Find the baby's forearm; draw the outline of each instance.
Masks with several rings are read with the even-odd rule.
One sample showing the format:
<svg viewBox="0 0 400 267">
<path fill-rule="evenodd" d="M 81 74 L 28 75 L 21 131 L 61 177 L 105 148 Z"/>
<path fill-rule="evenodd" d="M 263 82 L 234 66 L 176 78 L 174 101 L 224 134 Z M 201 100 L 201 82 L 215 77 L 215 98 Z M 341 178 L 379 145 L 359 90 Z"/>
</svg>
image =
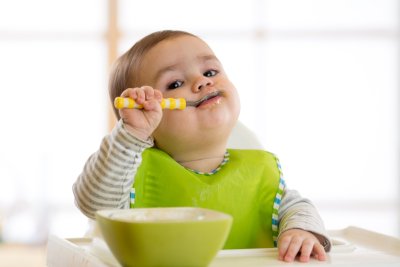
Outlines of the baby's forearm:
<svg viewBox="0 0 400 267">
<path fill-rule="evenodd" d="M 73 190 L 75 197 L 75 202 L 79 209 L 89 218 L 94 218 L 96 210 L 111 208 L 129 208 L 129 195 L 136 171 L 141 162 L 141 155 L 143 150 L 153 145 L 152 140 L 144 141 L 136 138 L 127 132 L 123 126 L 121 121 L 117 125 L 113 130 L 111 134 L 104 137 L 98 151 L 90 156 L 84 167 L 84 169 L 73 186 Z"/>
</svg>

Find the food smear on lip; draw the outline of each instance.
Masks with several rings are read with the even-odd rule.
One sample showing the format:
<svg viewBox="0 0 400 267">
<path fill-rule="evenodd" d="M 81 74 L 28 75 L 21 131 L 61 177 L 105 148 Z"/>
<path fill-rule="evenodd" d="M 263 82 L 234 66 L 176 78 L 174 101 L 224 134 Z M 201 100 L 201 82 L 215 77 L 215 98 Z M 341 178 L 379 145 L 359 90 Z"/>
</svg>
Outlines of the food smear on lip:
<svg viewBox="0 0 400 267">
<path fill-rule="evenodd" d="M 222 93 L 219 91 L 215 91 L 217 92 L 213 92 L 205 96 L 196 102 L 199 102 L 197 103 L 196 103 L 195 107 L 205 107 L 211 105 L 209 104 L 213 104 L 215 105 L 220 103 L 222 98 Z"/>
<path fill-rule="evenodd" d="M 202 101 L 197 107 L 200 108 L 204 107 L 205 108 L 211 105 L 216 105 L 220 104 L 222 97 L 220 95 L 216 95 L 218 96 L 215 96 L 206 100 Z"/>
</svg>

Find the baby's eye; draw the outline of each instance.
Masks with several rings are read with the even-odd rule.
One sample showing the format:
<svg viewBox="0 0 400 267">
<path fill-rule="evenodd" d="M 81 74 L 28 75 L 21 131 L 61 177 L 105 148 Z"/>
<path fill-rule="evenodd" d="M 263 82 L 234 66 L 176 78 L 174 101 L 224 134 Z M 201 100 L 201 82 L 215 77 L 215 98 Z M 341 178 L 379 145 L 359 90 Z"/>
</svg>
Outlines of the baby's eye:
<svg viewBox="0 0 400 267">
<path fill-rule="evenodd" d="M 167 89 L 171 90 L 174 89 L 178 88 L 182 86 L 184 82 L 182 81 L 176 81 L 172 82 L 172 83 L 168 85 Z"/>
<path fill-rule="evenodd" d="M 218 71 L 214 70 L 210 70 L 206 71 L 203 75 L 206 77 L 212 77 L 218 74 Z"/>
</svg>

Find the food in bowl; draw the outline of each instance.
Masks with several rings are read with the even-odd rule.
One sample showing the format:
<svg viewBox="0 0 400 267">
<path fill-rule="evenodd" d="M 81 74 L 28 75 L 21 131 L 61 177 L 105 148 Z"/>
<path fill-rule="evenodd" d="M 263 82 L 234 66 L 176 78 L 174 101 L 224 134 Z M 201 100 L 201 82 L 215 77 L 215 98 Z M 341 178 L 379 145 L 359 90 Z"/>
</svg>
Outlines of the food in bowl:
<svg viewBox="0 0 400 267">
<path fill-rule="evenodd" d="M 223 246 L 228 236 L 232 222 L 232 216 L 221 212 L 202 208 L 181 207 L 177 208 L 146 208 L 102 210 L 96 213 L 96 218 L 103 236 L 111 251 L 123 267 L 168 266 L 175 267 L 182 266 L 204 267 L 209 265 L 212 260 Z"/>
</svg>

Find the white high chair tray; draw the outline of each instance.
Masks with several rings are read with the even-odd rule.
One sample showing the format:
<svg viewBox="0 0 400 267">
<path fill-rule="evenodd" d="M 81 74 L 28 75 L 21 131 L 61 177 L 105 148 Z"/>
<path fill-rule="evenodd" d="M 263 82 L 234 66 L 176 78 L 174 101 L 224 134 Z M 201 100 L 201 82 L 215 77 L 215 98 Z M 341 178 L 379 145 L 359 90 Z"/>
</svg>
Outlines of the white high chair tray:
<svg viewBox="0 0 400 267">
<path fill-rule="evenodd" d="M 400 266 L 400 239 L 355 227 L 350 227 L 340 230 L 330 231 L 329 233 L 333 241 L 333 247 L 328 256 L 328 261 L 322 262 L 313 259 L 307 264 L 296 262 L 288 264 L 277 260 L 277 249 L 250 249 L 228 250 L 221 250 L 209 266 L 210 267 L 235 267 L 288 266 L 299 265 L 306 266 L 336 266 L 347 267 L 361 266 L 365 267 Z M 112 255 L 104 241 L 97 238 L 75 238 L 63 239 L 52 235 L 49 239 L 47 249 L 47 267 L 68 267 L 72 266 L 87 267 L 121 267 Z"/>
</svg>

